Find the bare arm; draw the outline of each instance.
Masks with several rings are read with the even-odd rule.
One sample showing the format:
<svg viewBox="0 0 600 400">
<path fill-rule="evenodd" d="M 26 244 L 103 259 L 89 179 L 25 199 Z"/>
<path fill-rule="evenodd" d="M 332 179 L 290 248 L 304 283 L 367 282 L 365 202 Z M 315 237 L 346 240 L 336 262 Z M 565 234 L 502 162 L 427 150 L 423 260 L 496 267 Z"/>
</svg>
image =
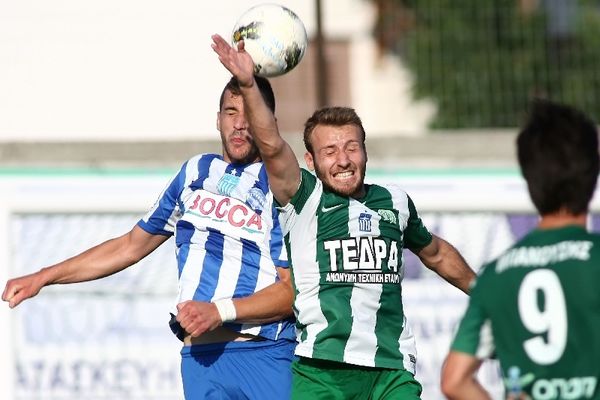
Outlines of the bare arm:
<svg viewBox="0 0 600 400">
<path fill-rule="evenodd" d="M 75 256 L 51 266 L 43 268 L 36 273 L 8 280 L 1 299 L 9 302 L 9 307 L 14 308 L 24 300 L 36 296 L 44 286 L 55 284 L 66 284 L 93 280 L 108 276 L 120 271 L 134 264 L 154 250 L 166 240 L 167 236 L 149 234 L 136 225 L 131 231 L 119 237 L 106 241 Z"/>
<path fill-rule="evenodd" d="M 491 400 L 490 396 L 477 380 L 475 375 L 482 363 L 482 361 L 468 354 L 454 351 L 451 351 L 446 360 L 442 368 L 441 389 L 445 396 L 450 400 L 460 400 L 464 399 L 481 400 Z"/>
<path fill-rule="evenodd" d="M 451 244 L 435 235 L 433 235 L 433 240 L 429 245 L 421 249 L 415 253 L 421 260 L 425 266 L 432 270 L 447 281 L 467 294 L 469 293 L 469 286 L 475 277 L 475 273 L 468 265 L 464 259 L 456 249 Z"/>
<path fill-rule="evenodd" d="M 291 316 L 293 312 L 292 306 L 294 295 L 291 280 L 291 275 L 289 269 L 285 268 L 278 268 L 279 281 L 273 284 L 268 286 L 248 297 L 235 299 L 234 302 L 236 308 L 237 316 L 236 321 L 247 323 L 264 323 L 276 321 Z"/>
<path fill-rule="evenodd" d="M 293 292 L 289 269 L 278 268 L 278 273 L 280 280 L 247 297 L 233 299 L 236 312 L 236 322 L 243 323 L 253 323 L 260 324 L 280 320 L 292 315 Z M 223 322 L 215 304 L 206 302 L 194 301 L 186 301 L 177 306 L 178 310 L 177 319 L 182 327 L 193 337 L 197 337 L 222 325 Z"/>
<path fill-rule="evenodd" d="M 251 56 L 245 51 L 243 41 L 238 44 L 237 50 L 233 48 L 219 35 L 213 35 L 213 50 L 218 54 L 220 62 L 238 79 L 245 106 L 245 112 L 249 122 L 250 130 L 266 167 L 272 192 L 279 203 L 283 205 L 287 204 L 296 192 L 300 183 L 300 168 L 296 157 L 290 146 L 280 135 L 274 115 L 265 103 L 258 88 L 253 74 L 254 66 Z"/>
</svg>

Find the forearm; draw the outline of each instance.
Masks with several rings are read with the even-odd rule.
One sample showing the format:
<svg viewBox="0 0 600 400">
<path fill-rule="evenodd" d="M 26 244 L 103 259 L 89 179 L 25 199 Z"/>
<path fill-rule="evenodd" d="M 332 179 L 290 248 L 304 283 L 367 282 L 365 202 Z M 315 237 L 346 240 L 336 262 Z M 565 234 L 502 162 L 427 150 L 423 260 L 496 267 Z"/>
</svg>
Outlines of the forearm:
<svg viewBox="0 0 600 400">
<path fill-rule="evenodd" d="M 439 266 L 436 272 L 448 282 L 468 295 L 470 288 L 470 284 L 475 277 L 473 270 L 468 265 L 461 255 L 455 251 L 449 251 L 444 256 L 444 261 Z"/>
<path fill-rule="evenodd" d="M 275 117 L 263 99 L 255 80 L 248 86 L 240 85 L 240 89 L 242 93 L 244 101 L 246 114 L 249 124 L 252 128 L 252 135 L 258 147 L 263 158 L 272 158 L 280 154 L 285 144 L 279 133 Z"/>
<path fill-rule="evenodd" d="M 283 281 L 279 281 L 247 297 L 234 299 L 234 303 L 236 310 L 236 321 L 243 323 L 267 323 L 283 319 L 292 315 L 293 291 L 289 283 Z"/>
<path fill-rule="evenodd" d="M 65 284 L 81 282 L 93 280 L 108 276 L 120 271 L 138 261 L 132 257 L 128 257 L 127 253 L 124 248 L 124 244 L 125 238 L 121 237 L 106 241 L 79 254 L 66 260 L 45 268 L 39 271 L 40 277 L 44 282 L 44 286 L 55 284 Z"/>
<path fill-rule="evenodd" d="M 425 248 L 423 252 L 417 254 L 425 265 L 451 284 L 467 294 L 469 293 L 471 283 L 475 277 L 475 273 L 469 266 L 462 256 L 451 244 L 434 235 L 434 242 L 432 242 L 432 249 Z"/>
<path fill-rule="evenodd" d="M 450 351 L 442 367 L 441 380 L 441 387 L 442 391 L 447 398 L 451 400 L 461 400 L 465 399 L 476 400 L 490 400 L 490 396 L 477 379 L 476 375 L 483 361 L 469 354 L 454 351 Z"/>
<path fill-rule="evenodd" d="M 481 385 L 476 379 L 472 378 L 464 381 L 459 386 L 455 388 L 447 389 L 449 391 L 444 391 L 445 396 L 450 400 L 462 400 L 466 399 L 477 400 L 491 400 L 489 394 Z"/>
<path fill-rule="evenodd" d="M 119 237 L 108 240 L 81 253 L 64 261 L 43 269 L 39 272 L 45 281 L 45 285 L 54 284 L 64 284 L 88 281 L 105 277 L 118 272 L 134 264 L 150 253 L 167 240 L 168 236 L 153 235 L 136 226 L 131 231 Z"/>
</svg>

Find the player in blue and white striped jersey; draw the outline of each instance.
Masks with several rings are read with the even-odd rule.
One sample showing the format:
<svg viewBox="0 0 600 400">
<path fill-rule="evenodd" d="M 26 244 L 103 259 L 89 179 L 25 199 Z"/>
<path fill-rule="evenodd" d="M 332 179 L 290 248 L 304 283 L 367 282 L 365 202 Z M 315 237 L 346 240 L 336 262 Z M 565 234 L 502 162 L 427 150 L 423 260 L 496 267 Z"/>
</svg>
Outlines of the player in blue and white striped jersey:
<svg viewBox="0 0 600 400">
<path fill-rule="evenodd" d="M 220 132 L 223 150 L 222 155 L 202 154 L 189 159 L 170 182 L 150 211 L 125 235 L 105 242 L 74 257 L 30 275 L 9 280 L 2 297 L 13 308 L 25 299 L 35 296 L 44 286 L 57 283 L 71 283 L 97 279 L 123 270 L 146 256 L 171 237 L 175 236 L 179 274 L 179 293 L 170 327 L 184 343 L 182 351 L 182 377 L 186 399 L 222 398 L 273 399 L 288 398 L 291 390 L 291 365 L 295 344 L 295 335 L 291 308 L 293 294 L 282 235 L 264 167 L 249 130 L 238 82 L 232 78 L 221 94 L 217 125 Z M 275 101 L 269 82 L 265 79 L 257 79 L 258 85 L 266 102 L 274 111 Z"/>
</svg>

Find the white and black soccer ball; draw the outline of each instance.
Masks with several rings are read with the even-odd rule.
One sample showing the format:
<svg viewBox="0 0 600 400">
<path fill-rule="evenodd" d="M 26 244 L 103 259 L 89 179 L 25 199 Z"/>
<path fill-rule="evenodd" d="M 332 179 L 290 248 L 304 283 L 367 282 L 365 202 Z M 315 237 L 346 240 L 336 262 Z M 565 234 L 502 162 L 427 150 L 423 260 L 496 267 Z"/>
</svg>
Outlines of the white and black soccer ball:
<svg viewBox="0 0 600 400">
<path fill-rule="evenodd" d="M 286 7 L 276 4 L 262 4 L 250 8 L 240 17 L 235 25 L 232 36 L 232 42 L 235 47 L 240 40 L 244 40 L 245 49 L 253 59 L 255 67 L 255 74 L 264 77 L 272 77 L 282 75 L 288 72 L 298 65 L 305 53 L 308 43 L 306 30 L 303 23 L 295 13 Z"/>
</svg>

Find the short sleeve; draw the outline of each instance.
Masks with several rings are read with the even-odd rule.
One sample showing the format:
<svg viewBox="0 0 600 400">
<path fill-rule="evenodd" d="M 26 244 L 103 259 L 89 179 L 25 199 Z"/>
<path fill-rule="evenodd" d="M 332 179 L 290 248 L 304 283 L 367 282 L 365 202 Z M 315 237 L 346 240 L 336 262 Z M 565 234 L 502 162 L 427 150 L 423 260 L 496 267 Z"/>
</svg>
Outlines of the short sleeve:
<svg viewBox="0 0 600 400">
<path fill-rule="evenodd" d="M 187 161 L 179 171 L 169 182 L 153 206 L 142 219 L 138 221 L 137 225 L 145 231 L 151 234 L 155 234 L 169 236 L 173 236 L 175 229 L 175 225 L 181 216 L 181 213 L 178 201 L 183 189 L 185 181 L 185 173 Z"/>
<path fill-rule="evenodd" d="M 407 196 L 409 215 L 406 227 L 404 231 L 404 247 L 413 250 L 418 250 L 423 248 L 430 244 L 433 238 L 431 234 L 424 225 L 411 198 Z"/>
<path fill-rule="evenodd" d="M 469 354 L 481 359 L 490 358 L 493 354 L 495 348 L 491 328 L 491 323 L 482 304 L 482 297 L 485 292 L 482 288 L 481 276 L 472 288 L 467 309 L 463 317 L 460 322 L 458 330 L 451 346 L 451 350 Z"/>
</svg>

